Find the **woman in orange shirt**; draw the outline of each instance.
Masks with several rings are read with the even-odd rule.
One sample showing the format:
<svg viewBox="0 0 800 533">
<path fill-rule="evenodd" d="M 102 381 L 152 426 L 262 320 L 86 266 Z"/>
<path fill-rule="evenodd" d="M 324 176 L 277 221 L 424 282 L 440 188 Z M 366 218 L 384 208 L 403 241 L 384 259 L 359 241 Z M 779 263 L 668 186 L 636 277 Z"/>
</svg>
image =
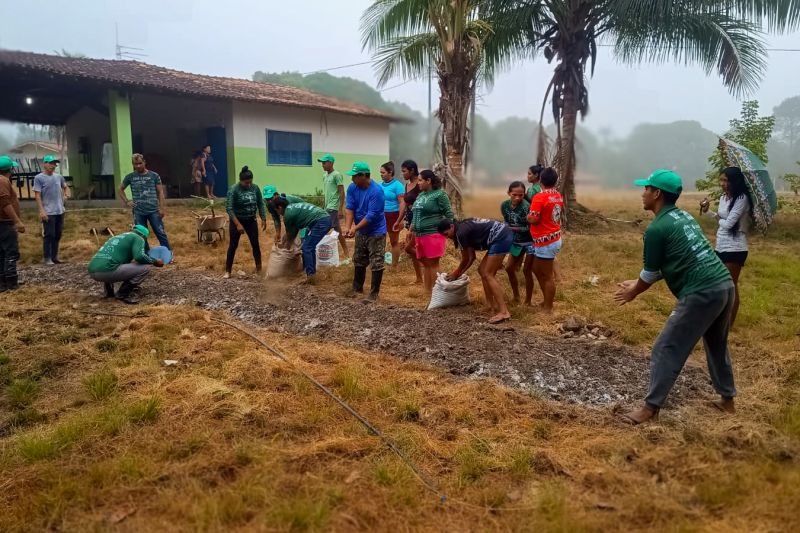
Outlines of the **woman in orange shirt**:
<svg viewBox="0 0 800 533">
<path fill-rule="evenodd" d="M 558 173 L 551 167 L 547 167 L 540 173 L 540 179 L 543 189 L 532 198 L 528 221 L 531 225 L 531 234 L 533 239 L 535 260 L 533 269 L 542 291 L 544 300 L 540 307 L 546 312 L 552 312 L 555 293 L 555 280 L 553 266 L 555 258 L 562 246 L 561 231 L 561 218 L 564 207 L 563 199 L 555 187 L 558 181 Z"/>
</svg>

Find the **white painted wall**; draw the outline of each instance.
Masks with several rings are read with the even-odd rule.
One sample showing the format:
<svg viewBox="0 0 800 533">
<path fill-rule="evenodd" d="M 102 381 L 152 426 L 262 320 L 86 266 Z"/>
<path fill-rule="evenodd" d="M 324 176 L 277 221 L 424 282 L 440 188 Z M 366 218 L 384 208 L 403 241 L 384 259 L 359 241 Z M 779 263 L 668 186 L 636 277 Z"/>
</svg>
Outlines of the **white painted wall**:
<svg viewBox="0 0 800 533">
<path fill-rule="evenodd" d="M 312 152 L 323 152 L 389 156 L 389 121 L 384 119 L 358 117 L 342 114 L 282 106 L 277 106 L 234 101 L 233 108 L 234 127 L 233 140 L 235 146 L 240 147 L 266 149 L 266 130 L 270 129 L 295 132 L 312 133 Z"/>
</svg>

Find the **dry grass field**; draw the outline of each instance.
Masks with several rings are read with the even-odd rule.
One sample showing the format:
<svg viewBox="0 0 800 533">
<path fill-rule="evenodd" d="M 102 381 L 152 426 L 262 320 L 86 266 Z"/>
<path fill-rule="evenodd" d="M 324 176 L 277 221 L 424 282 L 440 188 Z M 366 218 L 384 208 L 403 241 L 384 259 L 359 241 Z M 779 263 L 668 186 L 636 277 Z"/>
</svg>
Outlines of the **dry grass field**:
<svg viewBox="0 0 800 533">
<path fill-rule="evenodd" d="M 132 314 L 134 309 L 115 304 L 97 307 L 96 298 L 33 286 L 0 297 L 0 531 L 298 531 L 313 530 L 360 531 L 798 531 L 800 521 L 800 316 L 796 309 L 800 284 L 800 215 L 780 215 L 767 237 L 755 237 L 742 279 L 742 308 L 731 340 L 739 394 L 737 415 L 722 417 L 699 401 L 689 401 L 664 412 L 659 422 L 634 429 L 616 422 L 612 409 L 569 405 L 510 390 L 489 379 L 460 379 L 435 368 L 333 343 L 254 331 L 351 404 L 400 446 L 449 499 L 443 504 L 384 445 L 294 371 L 241 334 L 210 319 L 223 316 L 187 306 L 139 306 L 140 316 L 101 316 L 98 311 Z M 617 308 L 611 299 L 616 282 L 636 276 L 641 266 L 641 232 L 650 217 L 641 211 L 637 194 L 582 191 L 585 205 L 617 220 L 645 219 L 641 225 L 613 223 L 566 236 L 554 316 L 543 316 L 520 307 L 512 308 L 514 328 L 535 335 L 557 335 L 557 325 L 569 316 L 581 316 L 613 329 L 613 341 L 639 347 L 643 358 L 674 303 L 665 287 L 655 288 L 630 305 Z M 177 251 L 175 268 L 223 274 L 225 246 L 196 244 L 191 207 L 171 205 L 165 224 Z M 62 256 L 70 262 L 88 261 L 97 246 L 89 227 L 124 230 L 129 217 L 121 209 L 74 211 L 68 215 Z M 421 308 L 425 305 L 407 260 L 384 278 L 383 304 Z M 503 192 L 485 191 L 468 200 L 468 214 L 497 218 Z M 343 291 L 353 273 L 349 267 L 321 271 L 318 291 Z M 23 263 L 38 262 L 41 240 L 32 230 L 22 237 Z M 253 274 L 247 243 L 241 245 L 234 270 Z M 472 290 L 474 312 L 479 314 L 483 296 L 476 282 Z M 693 212 L 698 197 L 687 196 L 681 203 Z M 697 350 L 690 364 L 703 365 L 703 353 Z M 269 250 L 271 235 L 262 235 L 262 249 Z M 30 231 L 36 226 L 32 213 L 26 213 Z M 180 360 L 177 366 L 164 366 L 164 359 Z M 702 223 L 711 236 L 714 223 Z"/>
</svg>

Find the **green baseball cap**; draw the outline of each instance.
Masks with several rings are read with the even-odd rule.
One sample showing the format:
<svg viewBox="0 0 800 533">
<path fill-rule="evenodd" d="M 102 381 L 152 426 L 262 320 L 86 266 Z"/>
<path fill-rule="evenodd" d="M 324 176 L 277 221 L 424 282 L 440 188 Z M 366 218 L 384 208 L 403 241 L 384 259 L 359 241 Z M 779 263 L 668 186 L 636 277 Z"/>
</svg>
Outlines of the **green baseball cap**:
<svg viewBox="0 0 800 533">
<path fill-rule="evenodd" d="M 275 186 L 271 185 L 267 185 L 263 187 L 262 194 L 263 198 L 267 199 L 271 199 L 277 192 L 277 188 Z"/>
<path fill-rule="evenodd" d="M 682 191 L 682 180 L 680 176 L 671 170 L 661 169 L 654 171 L 648 178 L 644 179 L 635 180 L 634 184 L 638 186 L 649 186 L 660 189 L 673 194 L 680 194 Z"/>
<path fill-rule="evenodd" d="M 9 169 L 19 167 L 18 163 L 17 163 L 8 156 L 4 155 L 0 157 L 0 171 L 5 171 Z"/>
<path fill-rule="evenodd" d="M 361 162 L 355 162 L 351 170 L 346 173 L 350 176 L 354 176 L 358 174 L 370 174 L 371 172 L 368 164 Z"/>
<path fill-rule="evenodd" d="M 335 160 L 334 156 L 329 153 L 325 153 L 322 157 L 318 159 L 318 162 L 335 162 Z"/>
<path fill-rule="evenodd" d="M 52 155 L 47 155 L 43 157 L 43 163 L 52 163 L 56 164 L 60 163 L 60 160 L 56 157 Z"/>
<path fill-rule="evenodd" d="M 148 238 L 150 233 L 148 228 L 142 225 L 134 225 L 132 229 L 146 238 Z"/>
</svg>

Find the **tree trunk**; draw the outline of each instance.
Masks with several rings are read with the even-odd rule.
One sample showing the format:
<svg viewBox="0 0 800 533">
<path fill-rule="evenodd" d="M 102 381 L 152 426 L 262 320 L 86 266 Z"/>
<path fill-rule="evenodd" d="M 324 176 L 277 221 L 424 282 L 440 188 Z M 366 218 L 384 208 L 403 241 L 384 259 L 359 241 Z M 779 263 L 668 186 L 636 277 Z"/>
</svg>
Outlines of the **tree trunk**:
<svg viewBox="0 0 800 533">
<path fill-rule="evenodd" d="M 449 171 L 445 183 L 445 189 L 451 199 L 452 208 L 457 218 L 462 218 L 463 214 L 463 187 L 464 183 L 463 178 L 463 154 L 448 148 L 446 162 Z"/>
<path fill-rule="evenodd" d="M 575 187 L 575 171 L 576 167 L 575 150 L 575 135 L 578 112 L 577 92 L 575 88 L 567 86 L 563 90 L 564 99 L 562 115 L 562 127 L 561 138 L 558 149 L 557 161 L 560 180 L 560 190 L 564 198 L 566 212 L 577 203 Z"/>
</svg>

